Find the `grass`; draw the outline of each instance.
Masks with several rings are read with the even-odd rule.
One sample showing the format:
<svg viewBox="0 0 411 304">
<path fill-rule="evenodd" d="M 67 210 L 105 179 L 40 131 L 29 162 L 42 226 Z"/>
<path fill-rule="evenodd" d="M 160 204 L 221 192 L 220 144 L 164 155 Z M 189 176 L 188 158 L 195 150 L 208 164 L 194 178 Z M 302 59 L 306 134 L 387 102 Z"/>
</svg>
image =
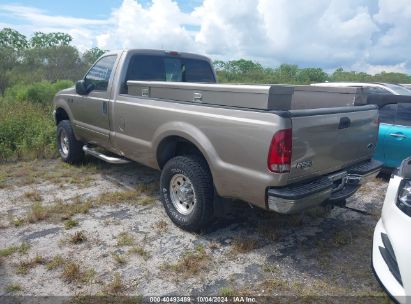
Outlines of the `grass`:
<svg viewBox="0 0 411 304">
<path fill-rule="evenodd" d="M 96 272 L 92 269 L 85 268 L 75 261 L 71 260 L 67 260 L 64 264 L 63 270 L 62 273 L 62 277 L 66 282 L 71 283 L 75 282 L 80 283 L 86 283 L 88 282 L 95 276 Z"/>
<path fill-rule="evenodd" d="M 134 237 L 129 233 L 127 232 L 121 232 L 117 237 L 117 246 L 130 246 L 134 245 L 135 241 Z"/>
<path fill-rule="evenodd" d="M 224 287 L 219 290 L 219 295 L 223 297 L 233 297 L 235 295 L 235 291 L 231 288 L 227 287 Z"/>
<path fill-rule="evenodd" d="M 55 138 L 55 127 L 51 113 L 51 106 L 40 105 L 27 102 L 0 102 L 1 110 L 0 115 L 0 138 L 2 139 L 0 145 L 0 161 L 23 159 L 50 158 L 56 155 Z"/>
<path fill-rule="evenodd" d="M 24 221 L 24 222 L 33 223 L 49 219 L 68 220 L 73 216 L 79 214 L 86 214 L 90 209 L 93 205 L 91 201 L 87 200 L 84 201 L 77 197 L 70 203 L 66 203 L 61 200 L 56 201 L 50 205 L 45 206 L 40 202 L 36 202 L 32 204 L 31 208 Z M 68 223 L 67 226 L 73 225 L 75 221 L 73 220 Z M 65 229 L 67 227 L 65 223 Z"/>
<path fill-rule="evenodd" d="M 122 265 L 125 264 L 126 264 L 127 260 L 125 255 L 118 254 L 116 253 L 112 253 L 112 256 L 115 262 Z"/>
<path fill-rule="evenodd" d="M 242 237 L 238 237 L 234 239 L 233 244 L 231 250 L 234 253 L 247 253 L 253 250 L 258 248 L 258 241 L 255 239 L 248 238 Z"/>
<path fill-rule="evenodd" d="M 133 246 L 133 247 L 129 249 L 128 253 L 131 254 L 137 254 L 143 258 L 144 260 L 148 260 L 151 256 L 149 252 L 144 249 L 143 247 L 139 246 Z"/>
<path fill-rule="evenodd" d="M 122 293 L 125 289 L 125 287 L 120 274 L 119 273 L 115 273 L 113 279 L 106 287 L 106 291 L 110 294 L 118 295 L 118 294 Z"/>
<path fill-rule="evenodd" d="M 71 219 L 72 216 L 79 214 L 87 214 L 91 208 L 109 204 L 120 203 L 125 202 L 133 204 L 139 204 L 144 205 L 149 204 L 155 201 L 155 198 L 146 196 L 140 199 L 137 195 L 135 191 L 127 191 L 123 192 L 119 191 L 119 192 L 104 193 L 96 198 L 85 199 L 85 200 L 78 196 L 68 203 L 61 200 L 57 200 L 49 205 L 44 205 L 39 201 L 34 202 L 31 207 L 25 218 L 19 219 L 18 225 L 21 225 L 25 223 L 35 223 L 41 221 L 52 219 L 57 220 L 66 220 L 65 224 L 65 229 L 69 229 L 75 227 L 77 222 Z"/>
<path fill-rule="evenodd" d="M 64 221 L 64 227 L 67 231 L 68 230 L 72 228 L 77 227 L 79 225 L 78 221 L 71 219 L 67 219 L 69 220 Z"/>
<path fill-rule="evenodd" d="M 15 226 L 15 227 L 19 227 L 23 225 L 25 221 L 24 218 L 19 217 L 15 217 L 11 219 L 11 224 Z"/>
<path fill-rule="evenodd" d="M 126 202 L 131 203 L 137 203 L 138 194 L 137 192 L 133 190 L 128 190 L 130 191 L 121 191 L 109 192 L 101 194 L 98 198 L 96 204 L 99 205 L 104 205 L 109 204 L 109 205 L 118 203 L 122 203 Z"/>
<path fill-rule="evenodd" d="M 156 199 L 152 194 L 154 191 L 154 186 L 143 184 L 146 186 L 138 186 L 136 190 L 121 191 L 109 192 L 101 194 L 95 201 L 95 205 L 111 205 L 120 203 L 124 203 L 141 205 L 145 206 L 154 203 Z"/>
<path fill-rule="evenodd" d="M 93 206 L 93 202 L 90 200 L 83 200 L 79 197 L 77 195 L 72 202 L 68 203 L 62 202 L 64 201 L 58 200 L 57 202 L 50 206 L 49 211 L 50 214 L 53 215 L 60 217 L 62 219 L 69 219 L 73 216 L 79 214 L 87 214 L 89 211 Z"/>
<path fill-rule="evenodd" d="M 146 194 L 151 195 L 155 193 L 159 189 L 159 185 L 158 182 L 154 182 L 152 183 L 141 183 L 136 186 L 136 192 L 139 194 Z"/>
<path fill-rule="evenodd" d="M 15 283 L 11 283 L 9 284 L 5 287 L 5 291 L 8 293 L 14 293 L 22 291 L 23 289 L 20 284 Z"/>
<path fill-rule="evenodd" d="M 30 246 L 28 243 L 24 242 L 19 246 L 11 246 L 6 248 L 0 249 L 0 257 L 7 257 L 15 253 L 26 254 L 30 248 Z"/>
<path fill-rule="evenodd" d="M 278 240 L 281 236 L 278 225 L 279 227 L 278 221 L 268 220 L 270 221 L 263 221 L 258 224 L 257 230 L 261 237 L 265 239 L 273 242 Z"/>
<path fill-rule="evenodd" d="M 49 217 L 49 213 L 47 208 L 43 206 L 41 202 L 37 201 L 32 204 L 31 209 L 28 215 L 27 216 L 27 221 L 31 223 L 36 223 L 34 222 L 42 221 L 48 218 Z"/>
<path fill-rule="evenodd" d="M 143 206 L 146 206 L 152 204 L 156 201 L 156 198 L 151 196 L 145 196 L 141 197 L 138 201 L 139 204 Z"/>
<path fill-rule="evenodd" d="M 22 261 L 18 264 L 16 272 L 18 274 L 24 275 L 28 274 L 29 271 L 39 265 L 44 265 L 46 262 L 45 258 L 39 255 L 36 255 L 33 259 Z"/>
<path fill-rule="evenodd" d="M 288 282 L 280 278 L 273 278 L 265 280 L 261 283 L 261 287 L 270 292 L 287 289 L 289 288 Z"/>
<path fill-rule="evenodd" d="M 279 267 L 277 265 L 269 263 L 267 263 L 263 265 L 263 271 L 269 273 L 278 273 L 279 271 Z"/>
<path fill-rule="evenodd" d="M 47 270 L 52 270 L 61 267 L 65 264 L 66 260 L 60 255 L 55 255 L 50 261 L 46 263 L 46 266 Z"/>
<path fill-rule="evenodd" d="M 6 184 L 7 178 L 4 174 L 5 173 L 0 172 L 0 189 L 8 188 L 7 187 L 7 182 Z"/>
<path fill-rule="evenodd" d="M 73 261 L 70 261 L 65 263 L 63 268 L 62 277 L 65 281 L 69 283 L 81 281 L 82 277 L 82 274 L 80 270 L 80 265 L 77 263 Z"/>
<path fill-rule="evenodd" d="M 178 274 L 185 278 L 191 277 L 197 275 L 206 269 L 211 259 L 209 255 L 206 252 L 203 246 L 199 245 L 192 251 L 190 251 L 182 255 L 178 261 L 174 264 L 166 263 L 161 266 L 162 269 L 167 271 L 172 271 Z"/>
<path fill-rule="evenodd" d="M 154 224 L 154 227 L 159 233 L 163 233 L 167 231 L 168 227 L 168 225 L 166 221 L 164 220 L 160 220 Z"/>
<path fill-rule="evenodd" d="M 88 239 L 87 238 L 84 231 L 76 231 L 69 239 L 69 243 L 74 244 L 79 244 L 84 242 Z"/>
<path fill-rule="evenodd" d="M 347 231 L 337 231 L 333 236 L 333 241 L 334 243 L 337 247 L 347 245 L 353 242 L 351 241 L 353 240 L 351 232 Z"/>
<path fill-rule="evenodd" d="M 35 190 L 31 191 L 29 191 L 24 193 L 24 196 L 31 201 L 36 202 L 41 202 L 43 200 L 42 196 L 41 196 L 39 191 Z"/>
</svg>

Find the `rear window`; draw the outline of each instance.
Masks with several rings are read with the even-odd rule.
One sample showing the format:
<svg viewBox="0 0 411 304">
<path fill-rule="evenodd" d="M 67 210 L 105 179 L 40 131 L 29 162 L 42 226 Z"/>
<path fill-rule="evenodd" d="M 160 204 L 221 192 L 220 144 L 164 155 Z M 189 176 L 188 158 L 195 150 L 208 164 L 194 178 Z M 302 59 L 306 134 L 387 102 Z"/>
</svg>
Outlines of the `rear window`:
<svg viewBox="0 0 411 304">
<path fill-rule="evenodd" d="M 129 80 L 152 81 L 188 82 L 201 83 L 215 83 L 215 78 L 209 62 L 201 59 L 193 59 L 168 56 L 144 55 L 134 55 L 130 61 L 126 76 L 125 83 Z"/>
</svg>

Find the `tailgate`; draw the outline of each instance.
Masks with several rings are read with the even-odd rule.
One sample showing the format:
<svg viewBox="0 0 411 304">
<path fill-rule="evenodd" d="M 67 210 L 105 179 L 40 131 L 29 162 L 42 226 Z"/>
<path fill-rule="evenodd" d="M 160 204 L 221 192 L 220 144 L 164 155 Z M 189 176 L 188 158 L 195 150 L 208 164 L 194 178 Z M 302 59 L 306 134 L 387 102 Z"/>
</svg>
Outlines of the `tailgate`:
<svg viewBox="0 0 411 304">
<path fill-rule="evenodd" d="M 292 161 L 291 170 L 289 176 L 289 181 L 296 181 L 322 175 L 342 169 L 360 161 L 370 159 L 374 152 L 378 136 L 378 111 L 376 107 L 372 105 L 367 106 L 334 108 L 290 111 L 292 123 L 293 144 L 292 153 Z"/>
</svg>

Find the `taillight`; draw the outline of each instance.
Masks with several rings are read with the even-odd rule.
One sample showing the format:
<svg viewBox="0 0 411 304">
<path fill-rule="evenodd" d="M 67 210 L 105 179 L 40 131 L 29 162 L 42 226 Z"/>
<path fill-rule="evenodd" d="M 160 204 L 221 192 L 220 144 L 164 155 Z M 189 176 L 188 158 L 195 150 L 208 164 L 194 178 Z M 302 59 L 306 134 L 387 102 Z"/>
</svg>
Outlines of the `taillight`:
<svg viewBox="0 0 411 304">
<path fill-rule="evenodd" d="M 289 172 L 291 168 L 292 146 L 292 129 L 284 129 L 275 133 L 272 139 L 268 155 L 268 160 L 267 162 L 269 170 L 276 173 L 280 173 Z"/>
</svg>

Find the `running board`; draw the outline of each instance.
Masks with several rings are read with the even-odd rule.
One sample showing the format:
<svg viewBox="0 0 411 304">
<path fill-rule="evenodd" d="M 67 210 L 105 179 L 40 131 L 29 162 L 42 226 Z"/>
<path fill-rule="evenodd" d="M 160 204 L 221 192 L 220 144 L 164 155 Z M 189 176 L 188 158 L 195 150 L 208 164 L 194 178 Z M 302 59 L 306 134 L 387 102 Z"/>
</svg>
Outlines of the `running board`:
<svg viewBox="0 0 411 304">
<path fill-rule="evenodd" d="M 132 161 L 123 158 L 110 156 L 106 155 L 91 148 L 86 145 L 84 145 L 83 148 L 82 148 L 85 153 L 92 156 L 102 160 L 108 163 L 115 164 L 126 164 L 131 162 Z"/>
</svg>

